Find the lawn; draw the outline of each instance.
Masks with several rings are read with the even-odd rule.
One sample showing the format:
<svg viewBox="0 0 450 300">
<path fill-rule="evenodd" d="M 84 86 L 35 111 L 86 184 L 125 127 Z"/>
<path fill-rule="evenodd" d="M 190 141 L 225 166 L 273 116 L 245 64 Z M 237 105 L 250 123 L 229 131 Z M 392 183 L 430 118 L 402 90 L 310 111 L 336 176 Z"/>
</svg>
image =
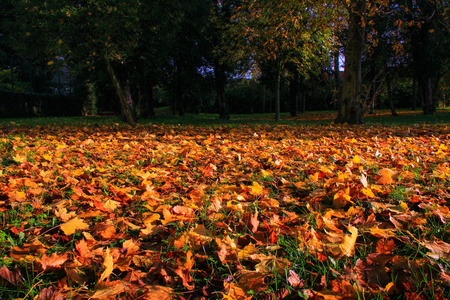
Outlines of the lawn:
<svg viewBox="0 0 450 300">
<path fill-rule="evenodd" d="M 0 120 L 0 299 L 7 299 L 314 299 L 450 299 L 450 130 L 447 111 L 443 111 L 432 117 L 404 111 L 397 120 L 383 113 L 366 118 L 366 126 L 332 125 L 333 115 L 328 113 L 305 114 L 295 118 L 284 117 L 281 124 L 274 124 L 267 115 L 251 116 L 234 116 L 225 124 L 207 115 L 189 116 L 181 120 L 162 115 L 155 121 L 143 120 L 134 128 L 121 124 L 119 118 L 61 118 Z"/>
</svg>

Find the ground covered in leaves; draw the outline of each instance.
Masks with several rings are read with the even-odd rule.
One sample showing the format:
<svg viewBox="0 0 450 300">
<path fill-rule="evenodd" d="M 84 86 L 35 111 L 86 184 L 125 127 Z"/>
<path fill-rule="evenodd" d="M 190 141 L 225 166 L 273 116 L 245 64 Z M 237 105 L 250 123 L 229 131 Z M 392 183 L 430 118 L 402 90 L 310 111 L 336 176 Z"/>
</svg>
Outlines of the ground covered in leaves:
<svg viewBox="0 0 450 300">
<path fill-rule="evenodd" d="M 450 132 L 448 126 L 387 127 L 379 126 L 244 126 L 240 127 L 218 126 L 203 127 L 152 125 L 129 128 L 112 125 L 80 127 L 2 127 L 0 134 L 0 298 L 51 299 L 297 299 L 450 299 L 450 163 Z"/>
</svg>

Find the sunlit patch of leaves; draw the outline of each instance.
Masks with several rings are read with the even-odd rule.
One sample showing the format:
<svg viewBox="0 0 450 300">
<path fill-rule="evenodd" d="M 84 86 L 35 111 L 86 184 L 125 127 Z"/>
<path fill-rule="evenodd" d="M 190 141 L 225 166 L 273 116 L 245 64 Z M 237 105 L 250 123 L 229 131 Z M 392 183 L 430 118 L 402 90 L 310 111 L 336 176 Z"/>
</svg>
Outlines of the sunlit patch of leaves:
<svg viewBox="0 0 450 300">
<path fill-rule="evenodd" d="M 449 127 L 443 126 L 387 127 L 315 126 L 279 126 L 205 127 L 154 125 L 133 128 L 107 127 L 17 127 L 0 134 L 0 265 L 0 292 L 13 298 L 37 297 L 42 299 L 62 297 L 80 299 L 155 297 L 166 299 L 279 299 L 289 297 L 320 299 L 394 298 L 441 299 L 450 297 L 450 203 Z"/>
</svg>

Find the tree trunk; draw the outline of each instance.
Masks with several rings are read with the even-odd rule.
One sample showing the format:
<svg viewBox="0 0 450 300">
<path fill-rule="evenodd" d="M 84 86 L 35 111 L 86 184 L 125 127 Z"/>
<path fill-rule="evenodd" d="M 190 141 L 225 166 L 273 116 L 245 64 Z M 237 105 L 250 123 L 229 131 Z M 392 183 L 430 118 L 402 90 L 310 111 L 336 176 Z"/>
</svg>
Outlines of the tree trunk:
<svg viewBox="0 0 450 300">
<path fill-rule="evenodd" d="M 387 77 L 387 81 L 388 99 L 392 116 L 398 116 L 398 114 L 395 109 L 393 101 L 391 85 L 391 76 L 388 72 Z"/>
<path fill-rule="evenodd" d="M 345 49 L 345 65 L 343 86 L 342 97 L 339 110 L 339 113 L 334 123 L 363 124 L 362 118 L 361 87 L 362 83 L 361 76 L 361 61 L 364 44 L 365 28 L 363 24 L 366 8 L 366 0 L 351 0 L 349 4 L 349 11 L 348 39 Z"/>
<path fill-rule="evenodd" d="M 433 101 L 432 84 L 431 77 L 421 76 L 418 78 L 419 92 L 422 103 L 423 111 L 424 114 L 431 114 L 431 115 L 435 113 L 435 107 Z"/>
<path fill-rule="evenodd" d="M 126 122 L 131 126 L 135 126 L 136 125 L 130 108 L 127 102 L 127 100 L 118 80 L 110 63 L 109 59 L 105 56 L 105 59 L 108 73 L 112 81 L 116 91 L 117 95 L 119 98 L 121 106 L 121 109 L 125 117 Z"/>
</svg>

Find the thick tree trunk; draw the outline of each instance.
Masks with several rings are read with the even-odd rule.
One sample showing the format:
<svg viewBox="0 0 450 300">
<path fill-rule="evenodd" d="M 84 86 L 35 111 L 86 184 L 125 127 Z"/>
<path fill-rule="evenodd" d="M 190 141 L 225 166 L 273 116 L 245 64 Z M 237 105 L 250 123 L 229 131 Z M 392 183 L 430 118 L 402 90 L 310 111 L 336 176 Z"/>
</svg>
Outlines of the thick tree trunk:
<svg viewBox="0 0 450 300">
<path fill-rule="evenodd" d="M 339 113 L 334 123 L 363 124 L 362 117 L 361 88 L 362 81 L 361 78 L 361 61 L 364 44 L 365 28 L 363 24 L 366 7 L 366 0 L 351 0 L 349 4 L 349 11 L 348 39 L 345 49 L 345 65 L 342 98 L 339 109 Z"/>
<path fill-rule="evenodd" d="M 127 102 L 126 96 L 125 95 L 116 76 L 108 58 L 106 56 L 105 59 L 108 73 L 113 84 L 120 101 L 121 107 L 121 109 L 125 117 L 126 122 L 132 126 L 136 125 L 133 117 L 132 112 Z"/>
<path fill-rule="evenodd" d="M 423 111 L 424 114 L 431 114 L 431 115 L 435 113 L 435 107 L 433 101 L 432 82 L 431 78 L 423 76 L 422 76 L 418 78 L 419 92 L 422 103 Z"/>
<path fill-rule="evenodd" d="M 231 117 L 229 117 L 228 109 L 225 96 L 226 79 L 226 75 L 224 69 L 222 65 L 216 57 L 214 60 L 215 83 L 217 97 L 216 104 L 219 114 L 219 119 L 223 120 L 227 120 Z"/>
</svg>

